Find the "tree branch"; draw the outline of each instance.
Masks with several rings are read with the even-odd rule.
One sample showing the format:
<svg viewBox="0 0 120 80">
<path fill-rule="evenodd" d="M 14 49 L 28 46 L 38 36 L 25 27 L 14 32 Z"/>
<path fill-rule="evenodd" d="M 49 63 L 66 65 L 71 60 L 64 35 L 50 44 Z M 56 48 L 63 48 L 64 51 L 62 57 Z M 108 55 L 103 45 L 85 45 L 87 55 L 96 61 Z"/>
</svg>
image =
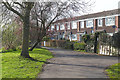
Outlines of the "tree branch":
<svg viewBox="0 0 120 80">
<path fill-rule="evenodd" d="M 7 9 L 13 12 L 19 16 L 23 19 L 23 17 L 19 12 L 12 8 L 10 4 L 7 2 L 2 2 Z"/>
<path fill-rule="evenodd" d="M 58 16 L 57 14 L 50 22 L 46 28 L 47 30 L 48 28 Z"/>
<path fill-rule="evenodd" d="M 14 3 L 19 5 L 20 7 L 25 8 L 23 5 L 18 2 L 14 2 Z"/>
</svg>

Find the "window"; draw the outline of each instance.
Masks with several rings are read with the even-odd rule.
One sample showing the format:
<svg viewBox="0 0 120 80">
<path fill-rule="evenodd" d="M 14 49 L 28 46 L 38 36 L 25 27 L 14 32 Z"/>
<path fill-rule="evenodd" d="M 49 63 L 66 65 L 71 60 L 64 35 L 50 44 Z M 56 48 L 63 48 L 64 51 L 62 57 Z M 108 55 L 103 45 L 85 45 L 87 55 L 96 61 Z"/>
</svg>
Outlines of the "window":
<svg viewBox="0 0 120 80">
<path fill-rule="evenodd" d="M 51 26 L 51 30 L 54 30 L 54 26 Z"/>
<path fill-rule="evenodd" d="M 115 25 L 115 17 L 107 17 L 106 19 L 105 17 L 105 22 L 106 26 Z"/>
<path fill-rule="evenodd" d="M 91 33 L 94 33 L 93 29 L 92 31 L 91 29 Z"/>
<path fill-rule="evenodd" d="M 77 22 L 72 22 L 72 29 L 77 29 Z"/>
<path fill-rule="evenodd" d="M 50 31 L 50 29 L 47 30 Z"/>
<path fill-rule="evenodd" d="M 72 40 L 77 40 L 77 34 L 72 34 Z"/>
<path fill-rule="evenodd" d="M 98 26 L 102 26 L 103 22 L 102 24 L 102 19 L 98 19 Z"/>
<path fill-rule="evenodd" d="M 93 20 L 87 20 L 86 23 L 86 27 L 88 28 L 93 27 Z"/>
<path fill-rule="evenodd" d="M 82 35 L 79 36 L 79 41 L 82 41 Z"/>
<path fill-rule="evenodd" d="M 84 28 L 84 21 L 82 21 L 80 22 L 81 28 Z"/>
<path fill-rule="evenodd" d="M 63 33 L 63 38 L 65 38 L 65 33 Z"/>
<path fill-rule="evenodd" d="M 67 29 L 70 29 L 70 23 L 66 23 Z"/>
<path fill-rule="evenodd" d="M 65 28 L 63 24 L 61 25 L 60 26 L 60 30 L 64 30 Z"/>
<path fill-rule="evenodd" d="M 57 29 L 58 31 L 59 29 L 59 25 L 56 25 Z"/>
</svg>

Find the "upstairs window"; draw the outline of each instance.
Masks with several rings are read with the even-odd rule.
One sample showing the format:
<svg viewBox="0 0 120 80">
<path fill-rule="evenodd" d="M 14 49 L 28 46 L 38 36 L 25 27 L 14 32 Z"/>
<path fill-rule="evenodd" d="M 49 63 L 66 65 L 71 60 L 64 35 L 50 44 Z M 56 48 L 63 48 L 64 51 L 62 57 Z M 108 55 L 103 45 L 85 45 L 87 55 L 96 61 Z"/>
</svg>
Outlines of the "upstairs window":
<svg viewBox="0 0 120 80">
<path fill-rule="evenodd" d="M 50 31 L 50 29 L 47 30 Z"/>
<path fill-rule="evenodd" d="M 88 28 L 93 27 L 93 20 L 87 20 L 86 23 L 86 27 Z"/>
<path fill-rule="evenodd" d="M 52 24 L 51 29 L 52 30 L 54 30 L 54 26 Z"/>
<path fill-rule="evenodd" d="M 84 28 L 84 21 L 81 21 L 80 24 L 81 28 Z"/>
<path fill-rule="evenodd" d="M 98 19 L 97 23 L 98 21 L 98 26 L 101 27 L 103 23 L 102 21 L 104 21 L 102 19 Z"/>
<path fill-rule="evenodd" d="M 66 23 L 67 28 L 69 31 L 70 27 L 70 23 Z"/>
<path fill-rule="evenodd" d="M 72 29 L 77 29 L 77 22 L 72 22 Z"/>
<path fill-rule="evenodd" d="M 65 28 L 63 24 L 60 25 L 60 30 L 64 30 Z"/>
<path fill-rule="evenodd" d="M 115 17 L 109 17 L 105 18 L 105 24 L 106 26 L 115 25 Z"/>
<path fill-rule="evenodd" d="M 57 30 L 59 30 L 59 25 L 56 25 Z"/>
</svg>

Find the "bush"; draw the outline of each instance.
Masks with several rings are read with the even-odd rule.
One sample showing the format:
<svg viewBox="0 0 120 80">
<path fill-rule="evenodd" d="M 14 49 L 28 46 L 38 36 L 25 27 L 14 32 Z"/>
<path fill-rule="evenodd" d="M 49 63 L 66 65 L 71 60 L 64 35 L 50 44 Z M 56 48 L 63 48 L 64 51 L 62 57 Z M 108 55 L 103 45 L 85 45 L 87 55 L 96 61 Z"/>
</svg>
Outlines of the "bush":
<svg viewBox="0 0 120 80">
<path fill-rule="evenodd" d="M 89 42 L 90 37 L 91 36 L 87 34 L 82 37 L 82 38 L 85 43 L 87 43 L 88 40 Z"/>
<path fill-rule="evenodd" d="M 52 47 L 56 47 L 56 40 L 51 40 L 50 43 L 51 48 Z"/>
<path fill-rule="evenodd" d="M 5 49 L 8 51 L 14 50 L 12 51 L 16 50 L 16 47 L 20 45 L 22 45 L 22 34 L 20 26 L 13 22 L 14 23 L 2 26 L 2 30 L 3 28 L 2 33 L 2 45 L 4 48 Z M 4 49 L 3 51 L 5 51 Z"/>
<path fill-rule="evenodd" d="M 1 53 L 2 51 L 2 53 L 15 51 L 18 49 L 14 48 L 10 49 L 8 48 L 2 47 Z"/>
<path fill-rule="evenodd" d="M 50 46 L 53 47 L 59 47 L 67 49 L 73 49 L 73 46 L 74 42 L 70 42 L 69 40 L 51 40 L 50 42 Z"/>
<path fill-rule="evenodd" d="M 68 41 L 66 41 L 64 48 L 67 49 L 73 49 L 73 44 L 75 43 Z"/>
<path fill-rule="evenodd" d="M 82 52 L 87 52 L 84 50 L 77 50 L 75 51 Z"/>
<path fill-rule="evenodd" d="M 43 41 L 49 41 L 50 39 L 50 37 L 46 36 L 44 38 L 43 36 Z"/>
<path fill-rule="evenodd" d="M 85 43 L 74 43 L 74 50 L 84 50 L 86 45 Z"/>
<path fill-rule="evenodd" d="M 62 47 L 63 48 L 65 46 L 66 40 L 56 40 L 56 47 Z"/>
</svg>

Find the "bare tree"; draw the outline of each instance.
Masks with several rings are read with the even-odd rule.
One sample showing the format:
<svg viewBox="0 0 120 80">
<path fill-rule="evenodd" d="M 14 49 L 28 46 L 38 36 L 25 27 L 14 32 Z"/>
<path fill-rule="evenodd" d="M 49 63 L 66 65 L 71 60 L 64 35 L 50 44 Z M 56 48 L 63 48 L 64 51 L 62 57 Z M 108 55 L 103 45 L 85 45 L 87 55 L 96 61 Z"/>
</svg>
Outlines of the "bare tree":
<svg viewBox="0 0 120 80">
<path fill-rule="evenodd" d="M 60 2 L 61 1 L 57 2 L 39 2 L 35 3 L 35 5 L 33 9 L 32 10 L 32 14 L 31 12 L 32 16 L 31 19 L 35 21 L 36 26 L 39 27 L 38 33 L 38 37 L 36 41 L 31 48 L 30 51 L 32 51 L 43 38 L 46 34 L 46 31 L 54 21 L 62 18 L 70 17 L 74 16 L 73 13 L 77 14 L 78 13 L 84 12 L 88 10 L 87 8 L 88 6 L 90 7 L 92 5 L 89 0 L 89 2 L 86 2 L 82 0 L 66 0 L 68 1 Z"/>
<path fill-rule="evenodd" d="M 11 15 L 14 15 L 15 14 L 20 17 L 23 23 L 23 34 L 22 49 L 21 56 L 22 56 L 26 58 L 30 58 L 28 49 L 29 45 L 29 35 L 30 21 L 30 14 L 31 10 L 34 5 L 34 3 L 32 2 L 1 2 L 3 3 L 3 7 L 4 5 L 7 9 L 8 10 L 12 12 L 13 13 L 15 13 Z"/>
</svg>

